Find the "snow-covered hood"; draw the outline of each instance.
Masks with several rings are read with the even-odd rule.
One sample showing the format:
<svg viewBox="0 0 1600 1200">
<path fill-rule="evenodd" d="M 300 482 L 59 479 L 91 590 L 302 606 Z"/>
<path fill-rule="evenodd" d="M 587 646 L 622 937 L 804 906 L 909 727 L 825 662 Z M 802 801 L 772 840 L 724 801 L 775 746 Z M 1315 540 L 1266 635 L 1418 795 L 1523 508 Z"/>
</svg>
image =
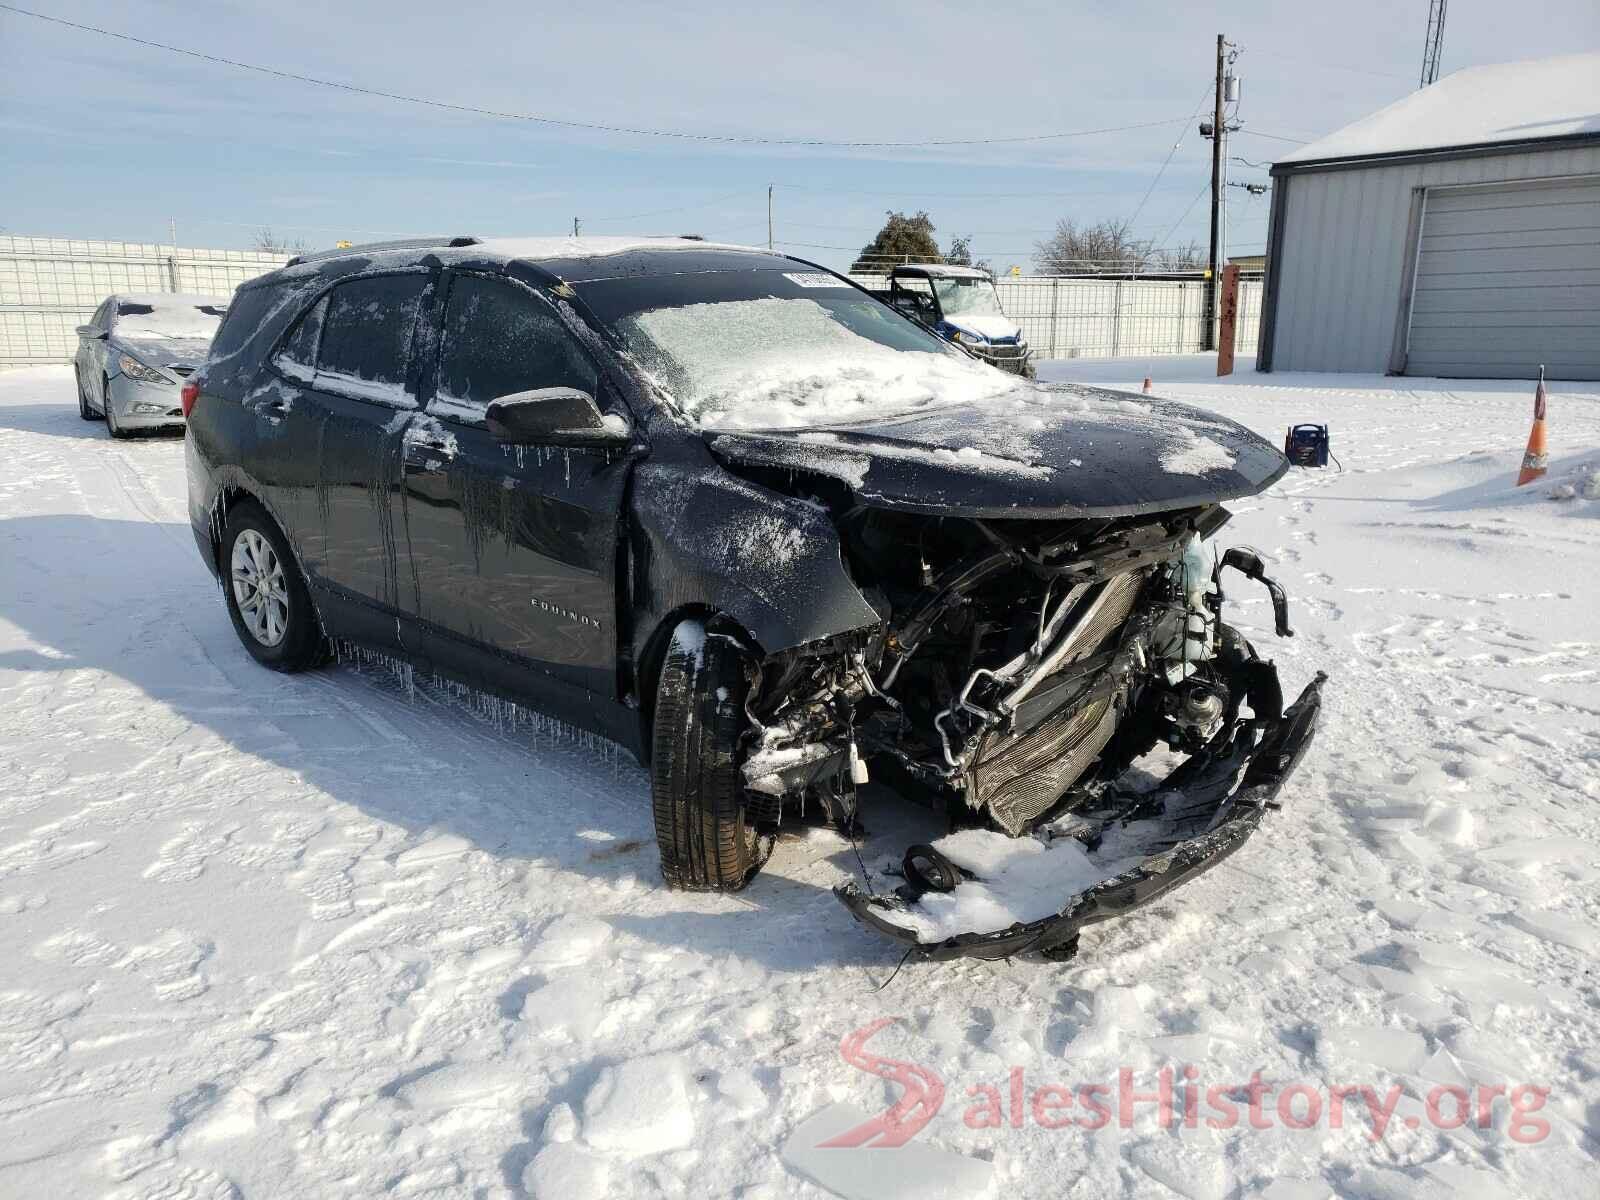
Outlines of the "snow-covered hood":
<svg viewBox="0 0 1600 1200">
<path fill-rule="evenodd" d="M 1020 333 L 1020 328 L 1015 322 L 1002 315 L 962 314 L 958 316 L 945 318 L 945 324 L 954 329 L 991 339 L 1014 337 Z"/>
<path fill-rule="evenodd" d="M 1229 500 L 1258 493 L 1287 471 L 1287 462 L 1275 447 L 1240 425 L 1192 406 L 1088 387 L 1022 385 L 990 400 L 914 411 L 862 421 L 795 429 L 706 431 L 712 452 L 727 464 L 787 468 L 831 477 L 847 483 L 864 502 L 910 511 L 989 517 L 1115 515 L 1167 510 Z"/>
<path fill-rule="evenodd" d="M 127 338 L 116 337 L 111 340 L 115 347 L 150 365 L 161 367 L 172 366 L 196 368 L 204 364 L 209 351 L 210 339 Z"/>
</svg>

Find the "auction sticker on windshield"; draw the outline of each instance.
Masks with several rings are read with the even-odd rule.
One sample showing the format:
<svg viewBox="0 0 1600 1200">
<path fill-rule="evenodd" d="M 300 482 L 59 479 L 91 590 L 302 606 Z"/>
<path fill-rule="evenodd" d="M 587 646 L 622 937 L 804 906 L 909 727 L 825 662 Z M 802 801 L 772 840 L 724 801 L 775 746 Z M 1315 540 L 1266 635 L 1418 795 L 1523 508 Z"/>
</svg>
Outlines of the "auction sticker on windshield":
<svg viewBox="0 0 1600 1200">
<path fill-rule="evenodd" d="M 784 277 L 802 288 L 846 288 L 851 285 L 836 277 L 822 272 L 804 272 L 802 273 L 785 273 Z"/>
</svg>

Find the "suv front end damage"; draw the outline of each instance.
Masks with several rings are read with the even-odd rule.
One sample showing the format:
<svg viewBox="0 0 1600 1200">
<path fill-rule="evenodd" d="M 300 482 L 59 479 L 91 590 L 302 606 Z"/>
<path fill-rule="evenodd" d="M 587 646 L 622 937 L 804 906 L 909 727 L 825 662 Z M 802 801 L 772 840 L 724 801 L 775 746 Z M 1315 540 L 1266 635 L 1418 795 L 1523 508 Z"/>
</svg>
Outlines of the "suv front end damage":
<svg viewBox="0 0 1600 1200">
<path fill-rule="evenodd" d="M 1290 636 L 1285 597 L 1251 552 L 1232 549 L 1212 563 L 1203 543 L 1229 519 L 1217 503 L 1150 515 L 1010 520 L 914 514 L 856 504 L 835 512 L 846 567 L 882 620 L 877 627 L 802 646 L 752 664 L 744 780 L 759 820 L 772 832 L 797 805 L 820 804 L 841 827 L 855 829 L 857 786 L 879 773 L 946 814 L 955 833 L 905 854 L 902 885 L 885 895 L 851 882 L 837 896 L 861 922 L 931 957 L 1071 951 L 1080 928 L 1148 902 L 1221 860 L 1252 833 L 1315 734 L 1321 675 L 1286 710 L 1276 672 L 1223 618 L 1222 572 L 1234 568 L 1269 588 L 1279 635 Z M 1157 783 L 1150 771 L 1157 757 L 1169 768 Z"/>
</svg>

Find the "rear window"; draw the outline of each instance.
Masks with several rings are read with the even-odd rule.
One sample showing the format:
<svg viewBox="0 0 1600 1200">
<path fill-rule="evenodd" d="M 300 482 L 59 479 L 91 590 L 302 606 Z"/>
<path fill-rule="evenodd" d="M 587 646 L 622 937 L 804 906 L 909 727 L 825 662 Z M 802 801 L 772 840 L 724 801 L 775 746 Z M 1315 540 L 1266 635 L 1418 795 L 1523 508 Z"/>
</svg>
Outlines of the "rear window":
<svg viewBox="0 0 1600 1200">
<path fill-rule="evenodd" d="M 276 290 L 268 285 L 241 290 L 237 292 L 212 342 L 211 357 L 225 357 L 237 352 L 255 331 L 271 307 L 276 296 Z"/>
<path fill-rule="evenodd" d="M 227 310 L 224 305 L 212 303 L 198 303 L 175 298 L 171 301 L 118 301 L 115 320 L 116 333 L 126 337 L 177 340 L 210 340 L 216 332 L 220 320 Z"/>
<path fill-rule="evenodd" d="M 421 273 L 358 279 L 338 286 L 332 292 L 323 326 L 317 360 L 317 372 L 377 386 L 396 397 L 404 392 L 410 364 L 411 339 L 427 277 Z"/>
<path fill-rule="evenodd" d="M 315 374 L 320 337 L 329 302 L 326 295 L 301 318 L 284 342 L 275 359 L 276 365 L 285 375 L 308 383 Z"/>
</svg>

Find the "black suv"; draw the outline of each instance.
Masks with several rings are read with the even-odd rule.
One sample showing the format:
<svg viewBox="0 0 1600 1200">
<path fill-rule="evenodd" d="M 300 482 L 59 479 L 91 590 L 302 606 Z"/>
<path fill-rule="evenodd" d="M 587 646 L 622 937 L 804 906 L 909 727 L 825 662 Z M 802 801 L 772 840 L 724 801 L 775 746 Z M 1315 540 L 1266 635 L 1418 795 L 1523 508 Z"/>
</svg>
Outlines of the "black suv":
<svg viewBox="0 0 1600 1200">
<path fill-rule="evenodd" d="M 1275 673 L 1221 617 L 1223 565 L 1269 584 L 1282 633 L 1289 632 L 1281 595 L 1249 553 L 1233 550 L 1212 568 L 1199 545 L 1228 519 L 1221 501 L 1260 492 L 1287 469 L 1274 447 L 1231 422 L 1181 405 L 1074 387 L 1040 387 L 972 360 L 841 276 L 782 254 L 685 240 L 453 238 L 380 244 L 305 256 L 239 290 L 203 370 L 184 388 L 191 522 L 244 646 L 264 665 L 290 672 L 320 663 L 337 641 L 399 658 L 620 742 L 650 768 L 663 876 L 674 887 L 738 889 L 759 869 L 781 824 L 809 810 L 855 830 L 857 787 L 875 772 L 986 837 L 1067 836 L 1087 855 L 1136 821 L 1158 833 L 1104 879 L 997 929 L 952 929 L 924 915 L 930 894 L 973 895 L 988 883 L 958 849 L 913 847 L 897 893 L 839 892 L 858 918 L 933 955 L 1069 948 L 1080 925 L 1123 911 L 1213 863 L 1247 838 L 1311 738 L 1321 679 L 1285 710 Z M 1160 743 L 1185 756 L 1161 793 L 1123 791 L 1127 768 Z"/>
</svg>

